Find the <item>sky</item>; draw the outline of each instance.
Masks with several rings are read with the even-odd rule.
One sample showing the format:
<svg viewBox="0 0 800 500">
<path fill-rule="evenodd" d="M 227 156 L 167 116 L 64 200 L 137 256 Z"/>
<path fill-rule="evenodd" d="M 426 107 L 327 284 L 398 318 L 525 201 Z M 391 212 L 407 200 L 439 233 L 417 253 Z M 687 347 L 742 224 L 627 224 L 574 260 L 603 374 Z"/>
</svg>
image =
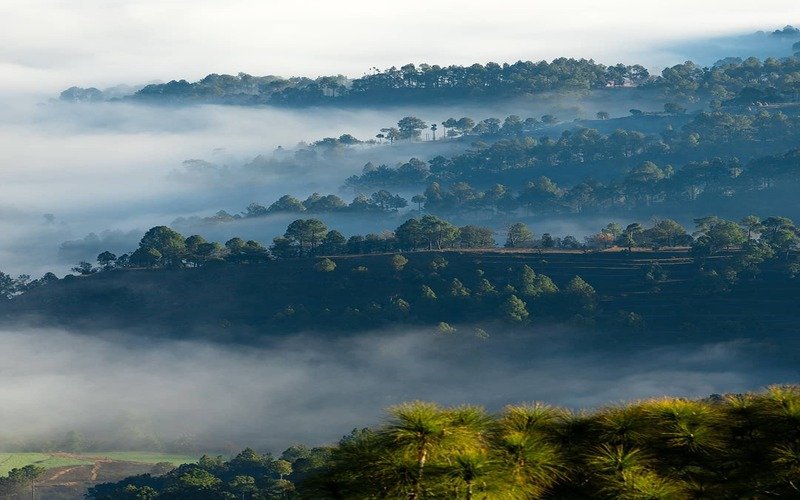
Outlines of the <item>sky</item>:
<svg viewBox="0 0 800 500">
<path fill-rule="evenodd" d="M 666 48 L 673 41 L 771 29 L 800 21 L 800 3 L 787 0 L 765 0 L 758 2 L 735 0 L 699 2 L 695 0 L 598 2 L 593 0 L 548 3 L 537 1 L 407 0 L 401 3 L 359 0 L 333 1 L 222 0 L 5 0 L 0 3 L 0 91 L 53 92 L 72 85 L 99 87 L 183 78 L 194 81 L 211 72 L 292 75 L 344 74 L 358 77 L 376 66 L 383 68 L 408 62 L 439 64 L 551 59 L 558 56 L 589 57 L 605 63 L 648 61 L 654 68 L 675 61 L 677 55 Z"/>
</svg>

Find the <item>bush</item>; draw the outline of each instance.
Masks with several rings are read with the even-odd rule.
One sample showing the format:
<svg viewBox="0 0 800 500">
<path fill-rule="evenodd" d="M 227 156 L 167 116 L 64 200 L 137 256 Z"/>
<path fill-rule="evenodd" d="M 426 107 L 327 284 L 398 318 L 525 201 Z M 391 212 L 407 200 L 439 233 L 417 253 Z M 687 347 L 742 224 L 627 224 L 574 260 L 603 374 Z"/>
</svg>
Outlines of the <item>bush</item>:
<svg viewBox="0 0 800 500">
<path fill-rule="evenodd" d="M 335 262 L 328 258 L 324 258 L 317 261 L 314 265 L 316 271 L 320 272 L 324 272 L 326 273 L 334 271 L 337 267 Z"/>
</svg>

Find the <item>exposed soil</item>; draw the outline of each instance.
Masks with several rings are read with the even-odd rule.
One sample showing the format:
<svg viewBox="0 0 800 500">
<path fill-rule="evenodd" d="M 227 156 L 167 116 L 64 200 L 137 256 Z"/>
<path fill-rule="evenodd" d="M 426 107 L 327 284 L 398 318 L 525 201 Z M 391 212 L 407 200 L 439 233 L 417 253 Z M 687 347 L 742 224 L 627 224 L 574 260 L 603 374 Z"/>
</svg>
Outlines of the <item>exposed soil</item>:
<svg viewBox="0 0 800 500">
<path fill-rule="evenodd" d="M 77 456 L 66 453 L 57 453 L 56 456 L 86 460 L 94 460 L 92 465 L 67 466 L 49 469 L 42 480 L 36 484 L 36 498 L 42 500 L 74 500 L 83 499 L 88 488 L 98 483 L 115 482 L 129 476 L 153 472 L 154 464 L 148 464 L 124 461 L 116 461 L 100 457 Z M 25 491 L 9 498 L 23 500 L 30 498 L 30 491 Z"/>
</svg>

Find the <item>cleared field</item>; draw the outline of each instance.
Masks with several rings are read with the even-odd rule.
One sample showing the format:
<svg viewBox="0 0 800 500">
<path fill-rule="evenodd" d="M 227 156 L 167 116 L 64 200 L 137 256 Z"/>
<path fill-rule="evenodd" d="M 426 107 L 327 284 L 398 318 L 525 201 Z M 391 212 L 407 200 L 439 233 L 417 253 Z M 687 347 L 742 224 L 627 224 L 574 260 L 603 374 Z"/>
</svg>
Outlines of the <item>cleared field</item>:
<svg viewBox="0 0 800 500">
<path fill-rule="evenodd" d="M 32 453 L 0 453 L 0 475 L 5 476 L 12 468 L 20 468 L 30 464 L 41 466 L 49 469 L 61 467 L 80 465 L 91 465 L 94 461 L 88 458 L 58 454 Z"/>
<path fill-rule="evenodd" d="M 123 461 L 148 464 L 153 464 L 167 462 L 175 466 L 187 463 L 192 463 L 197 462 L 198 457 L 192 455 L 166 454 L 146 452 L 100 452 L 89 455 L 94 459 L 106 459 L 116 461 Z"/>
<path fill-rule="evenodd" d="M 198 456 L 134 451 L 118 452 L 97 452 L 78 454 L 60 452 L 46 453 L 0 453 L 0 476 L 5 476 L 12 469 L 32 464 L 45 467 L 47 472 L 37 485 L 38 497 L 53 500 L 77 500 L 82 498 L 88 487 L 101 482 L 114 482 L 130 476 L 147 473 L 162 474 L 166 471 L 154 464 L 168 462 L 174 466 L 198 461 Z"/>
<path fill-rule="evenodd" d="M 153 464 L 167 462 L 175 466 L 187 463 L 197 462 L 198 457 L 187 455 L 154 453 L 150 452 L 104 452 L 80 454 L 47 453 L 26 452 L 28 453 L 0 453 L 0 476 L 7 475 L 12 468 L 20 468 L 31 464 L 41 466 L 49 469 L 72 466 L 91 465 L 100 460 L 130 462 L 145 464 Z"/>
</svg>

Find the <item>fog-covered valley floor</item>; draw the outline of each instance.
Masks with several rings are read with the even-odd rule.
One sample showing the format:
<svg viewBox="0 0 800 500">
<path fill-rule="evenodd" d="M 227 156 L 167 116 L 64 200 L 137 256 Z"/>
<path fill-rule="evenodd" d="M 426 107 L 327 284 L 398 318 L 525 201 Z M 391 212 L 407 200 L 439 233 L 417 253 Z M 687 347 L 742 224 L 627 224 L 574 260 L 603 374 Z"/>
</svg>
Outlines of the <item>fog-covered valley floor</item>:
<svg viewBox="0 0 800 500">
<path fill-rule="evenodd" d="M 759 389 L 767 384 L 795 381 L 800 371 L 786 346 L 764 344 L 755 339 L 724 342 L 668 345 L 663 339 L 638 338 L 621 343 L 604 339 L 602 335 L 549 327 L 523 332 L 497 328 L 488 340 L 478 340 L 465 325 L 452 335 L 413 330 L 383 331 L 332 340 L 313 334 L 298 335 L 260 347 L 239 348 L 192 342 L 148 341 L 116 332 L 102 337 L 91 337 L 58 330 L 18 330 L 1 332 L 0 373 L 4 381 L 0 393 L 5 443 L 19 443 L 30 437 L 57 435 L 76 428 L 89 438 L 110 440 L 120 422 L 134 420 L 166 441 L 191 435 L 200 448 L 255 445 L 278 451 L 294 443 L 319 444 L 333 442 L 354 427 L 374 424 L 387 406 L 414 399 L 432 400 L 446 405 L 479 404 L 494 412 L 509 403 L 538 400 L 577 409 L 669 394 L 691 397 Z"/>
</svg>

